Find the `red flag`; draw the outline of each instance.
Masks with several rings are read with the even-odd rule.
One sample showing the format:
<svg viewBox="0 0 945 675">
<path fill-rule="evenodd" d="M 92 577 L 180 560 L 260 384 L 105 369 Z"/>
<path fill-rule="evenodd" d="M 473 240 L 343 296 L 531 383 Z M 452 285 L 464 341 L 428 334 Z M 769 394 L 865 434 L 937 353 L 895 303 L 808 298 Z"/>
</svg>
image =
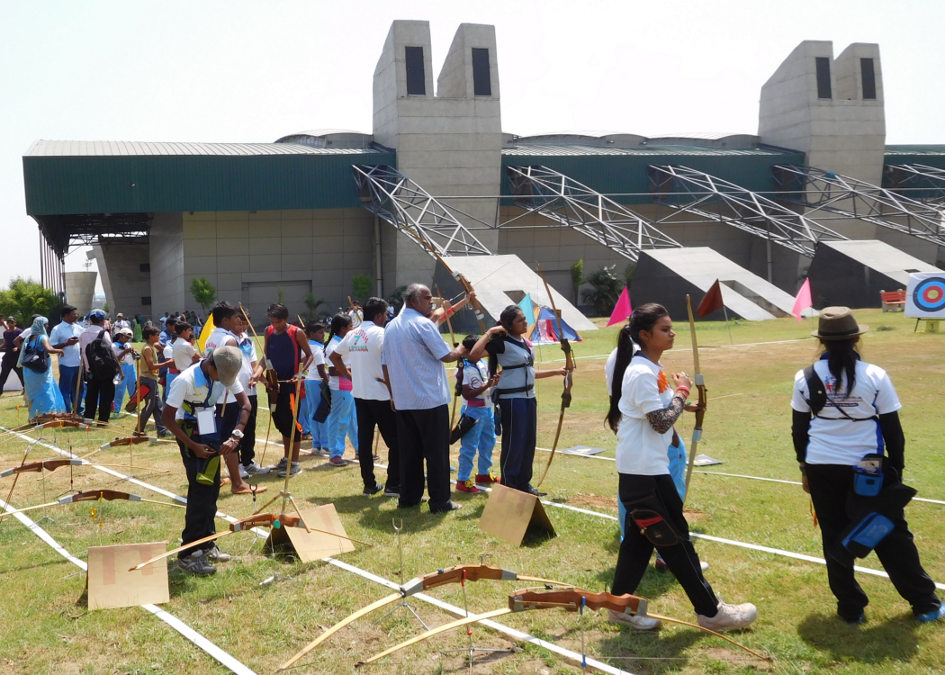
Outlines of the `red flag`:
<svg viewBox="0 0 945 675">
<path fill-rule="evenodd" d="M 699 317 L 704 317 L 722 308 L 724 306 L 719 280 L 717 279 L 707 292 L 703 299 L 699 304 L 696 311 Z"/>
<path fill-rule="evenodd" d="M 792 314 L 798 321 L 802 321 L 802 314 L 803 310 L 812 306 L 812 297 L 810 288 L 809 279 L 806 277 L 801 287 L 796 296 L 792 310 Z"/>
<path fill-rule="evenodd" d="M 619 297 L 608 322 L 607 326 L 625 322 L 632 312 L 632 310 L 627 287 L 625 286 Z"/>
</svg>

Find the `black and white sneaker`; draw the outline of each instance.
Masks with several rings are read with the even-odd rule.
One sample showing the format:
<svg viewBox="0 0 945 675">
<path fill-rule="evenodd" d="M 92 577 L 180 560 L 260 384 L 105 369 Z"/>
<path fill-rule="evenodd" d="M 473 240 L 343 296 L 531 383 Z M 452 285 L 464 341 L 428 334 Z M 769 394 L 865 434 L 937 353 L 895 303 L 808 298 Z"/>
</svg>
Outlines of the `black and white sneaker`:
<svg viewBox="0 0 945 675">
<path fill-rule="evenodd" d="M 399 497 L 399 487 L 385 487 L 384 492 L 385 497 Z"/>
<path fill-rule="evenodd" d="M 380 483 L 376 483 L 372 486 L 365 486 L 362 492 L 363 495 L 371 496 L 385 489 Z"/>
<path fill-rule="evenodd" d="M 262 467 L 258 465 L 255 461 L 251 461 L 249 464 L 244 466 L 245 472 L 249 475 L 264 475 L 270 472 L 269 467 Z"/>
<path fill-rule="evenodd" d="M 216 568 L 207 560 L 206 551 L 201 549 L 193 552 L 186 556 L 178 558 L 178 564 L 179 568 L 188 573 L 200 576 L 209 576 L 215 574 Z"/>
</svg>

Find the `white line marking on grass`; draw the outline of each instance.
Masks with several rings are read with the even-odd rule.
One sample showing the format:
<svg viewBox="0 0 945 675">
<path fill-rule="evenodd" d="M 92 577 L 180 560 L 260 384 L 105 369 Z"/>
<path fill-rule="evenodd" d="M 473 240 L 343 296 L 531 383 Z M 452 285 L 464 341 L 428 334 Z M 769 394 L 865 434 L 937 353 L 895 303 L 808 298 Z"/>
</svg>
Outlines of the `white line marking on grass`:
<svg viewBox="0 0 945 675">
<path fill-rule="evenodd" d="M 242 675 L 255 675 L 255 671 L 251 669 L 175 616 L 153 604 L 140 605 L 144 610 L 149 612 L 164 622 L 232 672 Z M 0 499 L 0 506 L 22 523 L 35 535 L 67 560 L 87 573 L 87 563 L 73 555 L 56 541 L 52 536 L 35 522 L 25 515 L 17 512 L 11 505 Z"/>
<path fill-rule="evenodd" d="M 716 471 L 698 470 L 694 472 L 710 475 L 715 475 L 771 482 L 801 486 L 800 482 L 796 481 L 755 476 L 728 473 Z M 586 455 L 578 453 L 568 453 L 562 451 L 562 455 L 567 456 L 594 459 L 615 462 L 615 458 L 599 455 Z M 917 496 L 911 501 L 916 501 L 941 505 L 945 505 L 945 501 Z M 550 449 L 535 446 L 536 450 L 540 450 L 544 452 L 550 452 Z"/>
</svg>

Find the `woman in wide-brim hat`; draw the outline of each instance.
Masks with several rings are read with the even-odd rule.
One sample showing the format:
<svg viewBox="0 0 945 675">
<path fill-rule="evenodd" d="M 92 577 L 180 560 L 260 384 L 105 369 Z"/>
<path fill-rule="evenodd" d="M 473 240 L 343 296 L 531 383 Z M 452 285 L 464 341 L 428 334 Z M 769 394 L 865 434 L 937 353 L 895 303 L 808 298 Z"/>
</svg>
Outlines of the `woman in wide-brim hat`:
<svg viewBox="0 0 945 675">
<path fill-rule="evenodd" d="M 795 376 L 792 404 L 793 414 L 792 435 L 805 491 L 809 493 L 820 525 L 830 588 L 837 600 L 837 614 L 850 624 L 864 623 L 868 598 L 854 578 L 854 557 L 842 546 L 842 540 L 860 518 L 848 516 L 848 499 L 870 499 L 854 493 L 855 466 L 868 454 L 885 454 L 883 486 L 899 485 L 904 464 L 904 437 L 898 414 L 901 404 L 886 370 L 862 360 L 857 350 L 860 337 L 869 327 L 858 323 L 848 307 L 827 307 L 820 311 L 818 329 L 811 334 L 821 342 L 823 354 L 810 371 L 800 370 Z M 933 582 L 921 565 L 918 552 L 906 523 L 902 507 L 881 510 L 893 522 L 893 529 L 875 545 L 874 550 L 897 590 L 910 604 L 917 619 L 924 622 L 942 619 L 945 615 Z"/>
</svg>

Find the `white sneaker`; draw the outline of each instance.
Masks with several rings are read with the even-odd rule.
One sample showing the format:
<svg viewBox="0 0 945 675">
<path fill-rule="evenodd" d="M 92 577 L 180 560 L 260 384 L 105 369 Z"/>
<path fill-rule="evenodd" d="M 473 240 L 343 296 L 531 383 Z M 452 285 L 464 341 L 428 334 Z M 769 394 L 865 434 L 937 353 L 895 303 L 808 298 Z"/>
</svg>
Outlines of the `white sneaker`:
<svg viewBox="0 0 945 675">
<path fill-rule="evenodd" d="M 628 626 L 633 629 L 641 631 L 646 631 L 659 629 L 662 625 L 660 620 L 643 615 L 618 612 L 608 609 L 610 622 Z"/>
<path fill-rule="evenodd" d="M 704 572 L 708 570 L 709 568 L 709 564 L 705 561 L 700 561 L 701 571 Z"/>
<path fill-rule="evenodd" d="M 241 479 L 245 479 L 249 477 L 249 474 L 246 469 L 242 464 L 238 464 L 238 472 Z"/>
<path fill-rule="evenodd" d="M 717 614 L 711 617 L 697 615 L 698 624 L 702 627 L 719 632 L 722 631 L 739 629 L 747 626 L 755 620 L 757 615 L 757 608 L 751 603 L 743 603 L 738 605 L 726 604 L 720 600 Z"/>
</svg>

